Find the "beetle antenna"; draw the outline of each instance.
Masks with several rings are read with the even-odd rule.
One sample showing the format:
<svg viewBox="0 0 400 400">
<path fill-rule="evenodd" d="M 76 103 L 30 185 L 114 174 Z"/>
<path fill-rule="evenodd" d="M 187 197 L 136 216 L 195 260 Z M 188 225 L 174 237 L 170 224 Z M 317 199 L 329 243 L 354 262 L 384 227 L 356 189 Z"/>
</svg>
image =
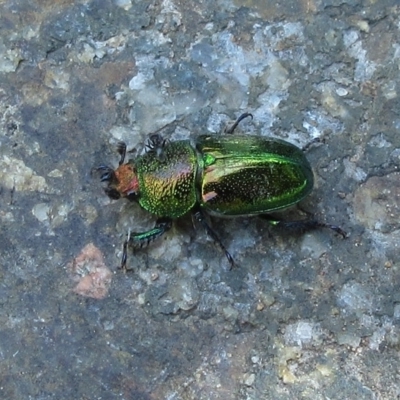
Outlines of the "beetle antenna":
<svg viewBox="0 0 400 400">
<path fill-rule="evenodd" d="M 105 165 L 102 165 L 94 169 L 94 171 L 101 171 L 101 175 L 100 178 L 101 182 L 111 182 L 115 180 L 116 179 L 114 170 L 110 167 Z"/>
<path fill-rule="evenodd" d="M 119 162 L 119 166 L 123 164 L 125 159 L 126 153 L 126 151 L 127 147 L 125 142 L 120 141 L 120 142 L 117 143 L 117 151 L 120 155 L 121 156 Z"/>
</svg>

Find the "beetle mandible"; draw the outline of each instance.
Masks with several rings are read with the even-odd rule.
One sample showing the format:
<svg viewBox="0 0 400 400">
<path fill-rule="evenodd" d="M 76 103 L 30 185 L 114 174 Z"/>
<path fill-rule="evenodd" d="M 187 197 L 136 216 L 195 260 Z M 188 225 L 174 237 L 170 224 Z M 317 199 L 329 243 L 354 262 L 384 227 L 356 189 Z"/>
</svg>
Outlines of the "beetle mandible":
<svg viewBox="0 0 400 400">
<path fill-rule="evenodd" d="M 340 227 L 320 222 L 312 218 L 293 221 L 278 220 L 267 214 L 290 207 L 298 203 L 311 192 L 314 183 L 313 172 L 303 150 L 285 140 L 246 135 L 242 136 L 232 134 L 241 120 L 252 115 L 244 112 L 227 131 L 227 135 L 200 135 L 195 140 L 194 146 L 187 140 L 169 142 L 157 134 L 151 135 L 147 144 L 145 153 L 125 163 L 126 144 L 121 142 L 117 145 L 120 156 L 119 165 L 116 170 L 103 164 L 97 168 L 101 173 L 101 181 L 107 183 L 105 193 L 112 199 L 126 198 L 138 202 L 142 208 L 158 217 L 154 228 L 144 232 L 130 233 L 124 243 L 121 268 L 126 270 L 127 254 L 128 245 L 134 248 L 144 247 L 170 229 L 173 220 L 190 212 L 203 226 L 208 234 L 223 250 L 231 266 L 235 265 L 234 260 L 205 218 L 205 212 L 217 216 L 243 216 L 262 215 L 274 225 L 303 230 L 325 227 L 331 229 L 346 238 L 346 234 Z"/>
</svg>

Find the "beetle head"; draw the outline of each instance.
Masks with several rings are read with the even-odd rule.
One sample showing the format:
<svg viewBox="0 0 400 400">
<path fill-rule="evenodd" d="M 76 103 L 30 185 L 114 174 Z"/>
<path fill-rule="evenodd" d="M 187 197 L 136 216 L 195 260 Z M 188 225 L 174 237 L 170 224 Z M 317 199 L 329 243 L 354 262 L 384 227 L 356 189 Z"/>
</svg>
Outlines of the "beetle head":
<svg viewBox="0 0 400 400">
<path fill-rule="evenodd" d="M 107 166 L 101 166 L 96 169 L 102 172 L 101 181 L 108 183 L 105 189 L 105 193 L 112 199 L 116 200 L 122 197 L 125 197 L 131 200 L 135 200 L 137 198 L 139 191 L 139 184 L 135 167 L 133 163 L 129 162 L 121 165 L 115 170 Z"/>
</svg>

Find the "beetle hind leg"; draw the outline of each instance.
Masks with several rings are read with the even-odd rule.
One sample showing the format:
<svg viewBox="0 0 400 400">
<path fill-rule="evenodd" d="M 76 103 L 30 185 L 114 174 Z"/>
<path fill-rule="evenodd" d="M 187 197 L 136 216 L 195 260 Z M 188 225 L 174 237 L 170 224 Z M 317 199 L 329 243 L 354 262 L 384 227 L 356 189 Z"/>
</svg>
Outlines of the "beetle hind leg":
<svg viewBox="0 0 400 400">
<path fill-rule="evenodd" d="M 248 117 L 254 118 L 252 117 L 254 116 L 250 113 L 245 113 L 241 114 L 230 128 L 225 130 L 226 133 L 229 134 L 233 134 L 235 129 L 236 129 L 239 123 L 244 119 Z"/>
<path fill-rule="evenodd" d="M 202 224 L 207 233 L 219 246 L 224 253 L 230 265 L 230 268 L 233 268 L 235 265 L 233 258 L 226 248 L 223 244 L 219 237 L 216 233 L 210 226 L 207 222 L 202 211 L 200 210 L 196 210 L 193 214 L 194 218 Z"/>
<path fill-rule="evenodd" d="M 128 246 L 135 248 L 143 248 L 148 246 L 152 242 L 159 237 L 169 230 L 172 226 L 172 220 L 169 218 L 161 218 L 158 219 L 154 228 L 144 232 L 138 233 L 137 232 L 133 233 L 129 232 L 128 237 L 125 241 L 123 245 L 123 251 L 120 268 L 125 271 L 129 271 L 126 266 Z"/>
<path fill-rule="evenodd" d="M 321 228 L 327 228 L 332 230 L 338 234 L 345 238 L 347 237 L 347 233 L 338 226 L 324 223 L 314 219 L 307 219 L 290 221 L 280 220 L 273 217 L 269 215 L 261 215 L 261 218 L 266 219 L 271 225 L 276 226 L 282 227 L 286 229 L 303 232 L 309 230 Z"/>
</svg>

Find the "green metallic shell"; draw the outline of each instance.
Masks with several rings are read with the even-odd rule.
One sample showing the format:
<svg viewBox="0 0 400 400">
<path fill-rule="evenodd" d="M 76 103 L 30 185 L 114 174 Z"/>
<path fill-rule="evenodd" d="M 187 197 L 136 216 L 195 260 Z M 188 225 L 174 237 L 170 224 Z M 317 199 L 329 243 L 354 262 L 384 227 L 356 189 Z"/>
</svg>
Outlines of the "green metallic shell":
<svg viewBox="0 0 400 400">
<path fill-rule="evenodd" d="M 297 203 L 311 192 L 313 185 L 313 174 L 309 163 L 301 149 L 285 141 L 273 138 L 267 138 L 252 136 L 240 136 L 232 135 L 218 136 L 203 135 L 196 140 L 196 148 L 202 156 L 202 175 L 200 179 L 200 205 L 213 214 L 236 216 L 266 213 L 285 208 Z"/>
<path fill-rule="evenodd" d="M 163 148 L 156 152 L 151 151 L 136 159 L 135 162 L 140 191 L 139 202 L 143 208 L 153 214 L 163 217 L 177 218 L 183 215 L 193 208 L 197 201 L 195 182 L 198 165 L 198 161 L 196 153 L 188 141 L 178 141 L 165 144 Z"/>
</svg>

